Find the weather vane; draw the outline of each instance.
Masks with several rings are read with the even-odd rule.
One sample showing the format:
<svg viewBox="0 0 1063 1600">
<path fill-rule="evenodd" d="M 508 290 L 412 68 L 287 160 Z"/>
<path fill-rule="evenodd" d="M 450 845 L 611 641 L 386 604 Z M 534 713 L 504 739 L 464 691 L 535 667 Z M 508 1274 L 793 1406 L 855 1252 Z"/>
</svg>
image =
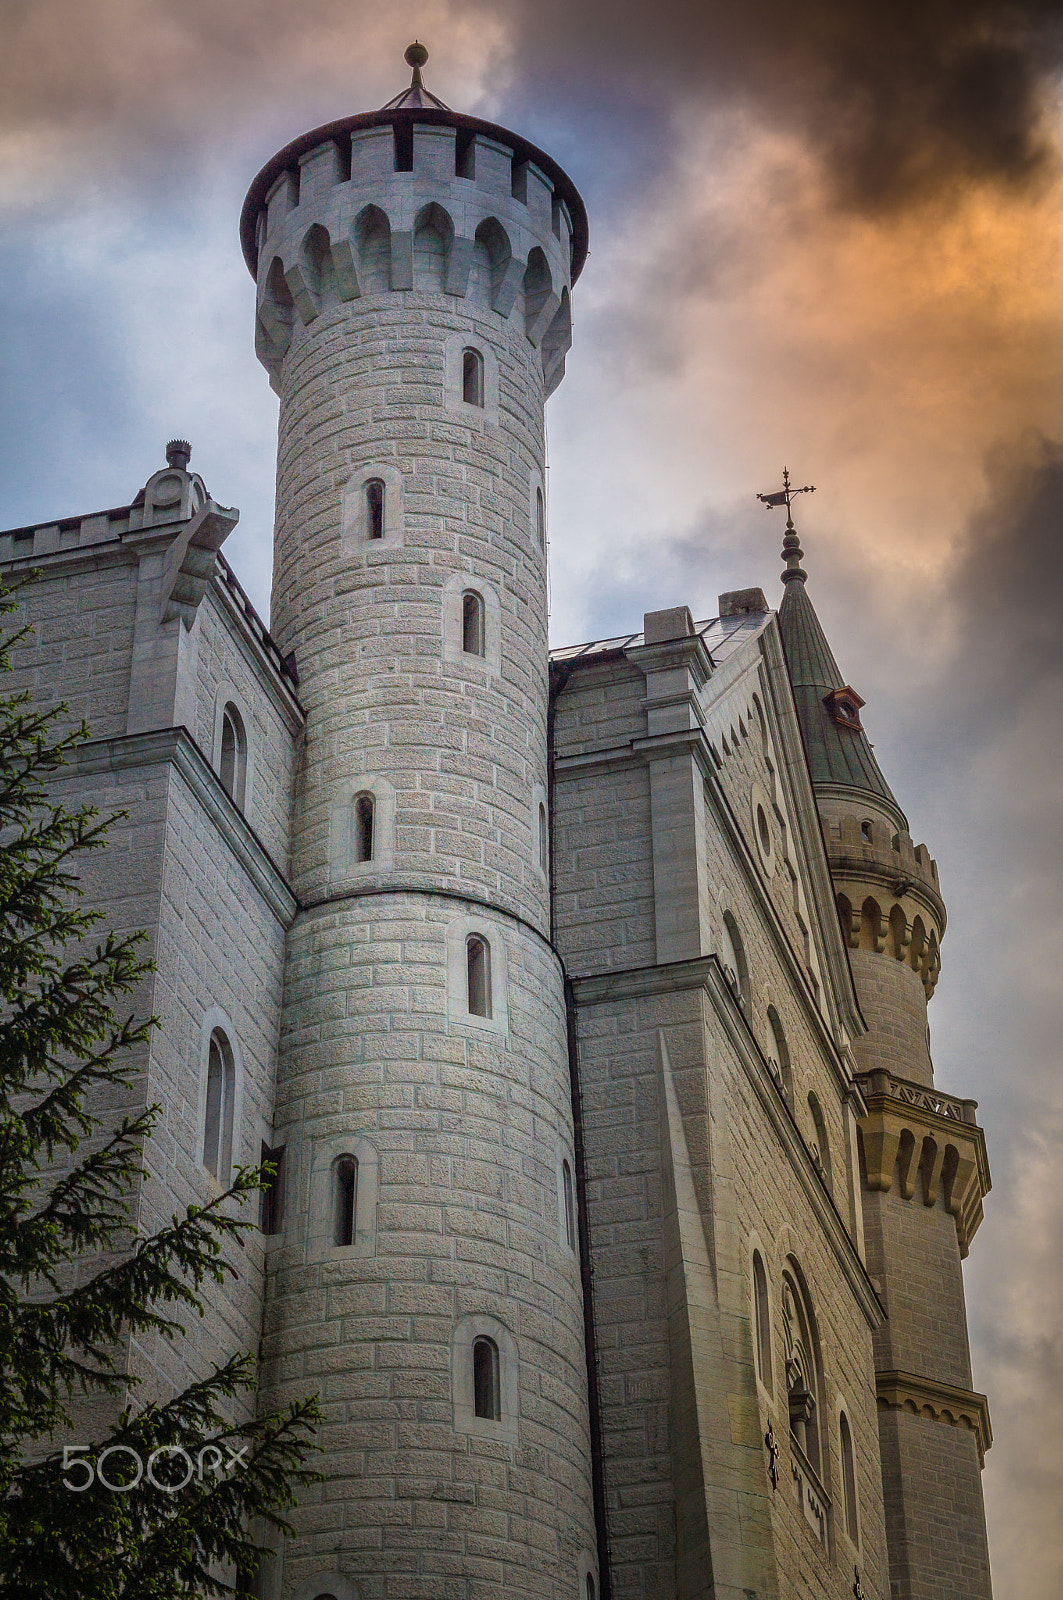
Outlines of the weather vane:
<svg viewBox="0 0 1063 1600">
<path fill-rule="evenodd" d="M 808 485 L 797 488 L 791 486 L 788 469 L 784 467 L 783 472 L 783 490 L 765 494 L 757 494 L 756 498 L 766 505 L 768 510 L 785 504 L 787 511 L 787 525 L 792 525 L 792 503 L 798 494 L 809 492 L 815 492 L 815 486 Z"/>
</svg>

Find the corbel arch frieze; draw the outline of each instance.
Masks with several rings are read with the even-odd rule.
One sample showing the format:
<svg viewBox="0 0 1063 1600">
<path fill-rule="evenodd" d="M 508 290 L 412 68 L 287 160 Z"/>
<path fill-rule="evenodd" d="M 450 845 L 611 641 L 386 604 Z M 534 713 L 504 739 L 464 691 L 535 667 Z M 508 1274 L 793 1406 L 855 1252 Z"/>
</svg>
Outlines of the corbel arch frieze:
<svg viewBox="0 0 1063 1600">
<path fill-rule="evenodd" d="M 926 1207 L 936 1206 L 940 1194 L 945 1211 L 954 1218 L 962 1257 L 968 1254 L 970 1242 L 982 1219 L 982 1201 L 992 1186 L 983 1132 L 974 1120 L 975 1103 L 946 1095 L 880 1070 L 857 1076 L 867 1104 L 867 1115 L 858 1123 L 864 1160 L 864 1180 L 868 1191 L 887 1193 L 894 1189 L 907 1202 L 918 1194 Z"/>
</svg>

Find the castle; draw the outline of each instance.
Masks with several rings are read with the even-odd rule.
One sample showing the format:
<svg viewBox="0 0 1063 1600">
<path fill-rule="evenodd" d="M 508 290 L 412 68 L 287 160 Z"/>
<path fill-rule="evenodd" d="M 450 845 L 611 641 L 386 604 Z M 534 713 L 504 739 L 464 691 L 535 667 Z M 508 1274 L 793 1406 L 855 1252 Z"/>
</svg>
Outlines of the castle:
<svg viewBox="0 0 1063 1600">
<path fill-rule="evenodd" d="M 139 1088 L 163 1110 L 136 1205 L 144 1229 L 223 1188 L 235 1166 L 271 1155 L 279 1169 L 232 1286 L 191 1341 L 131 1346 L 128 1364 L 161 1393 L 236 1349 L 261 1347 L 263 1406 L 321 1391 L 325 1480 L 295 1511 L 296 1538 L 275 1544 L 257 1583 L 261 1600 L 789 1600 L 988 1600 L 991 1591 L 979 1475 L 990 1432 L 986 1400 L 972 1391 L 961 1270 L 990 1179 L 974 1103 L 934 1089 L 926 1023 L 946 917 L 934 861 L 912 837 L 860 723 L 863 701 L 838 668 L 812 605 L 787 490 L 782 605 L 773 613 L 758 588 L 721 595 L 716 619 L 695 623 L 684 606 L 647 613 L 637 633 L 548 653 L 543 404 L 562 377 L 571 340 L 570 294 L 587 254 L 587 214 L 572 181 L 546 154 L 505 129 L 447 109 L 422 84 L 423 48 L 411 46 L 412 86 L 379 111 L 350 117 L 297 138 L 254 179 L 242 216 L 243 250 L 257 286 L 256 349 L 281 400 L 271 627 L 257 616 L 221 551 L 238 514 L 213 501 L 180 440 L 129 506 L 0 534 L 2 572 L 38 571 L 24 606 L 37 631 L 19 652 L 17 681 L 92 727 L 57 792 L 127 814 L 85 876 L 112 927 L 149 929 L 157 968 L 148 1004 L 159 1016 Z"/>
</svg>

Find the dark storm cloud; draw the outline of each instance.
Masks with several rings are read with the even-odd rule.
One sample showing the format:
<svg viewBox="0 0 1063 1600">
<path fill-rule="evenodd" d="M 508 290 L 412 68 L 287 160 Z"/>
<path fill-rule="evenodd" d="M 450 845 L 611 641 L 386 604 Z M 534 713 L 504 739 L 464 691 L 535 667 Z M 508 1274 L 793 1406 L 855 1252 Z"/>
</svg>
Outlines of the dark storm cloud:
<svg viewBox="0 0 1063 1600">
<path fill-rule="evenodd" d="M 1057 0 L 897 0 L 887 5 L 878 0 L 756 0 L 740 6 L 679 0 L 651 6 L 602 0 L 571 7 L 562 0 L 540 0 L 515 14 L 522 28 L 518 47 L 525 76 L 529 63 L 574 85 L 580 76 L 614 75 L 634 101 L 666 95 L 679 104 L 689 95 L 744 96 L 762 116 L 805 133 L 826 160 L 842 204 L 877 211 L 923 196 L 947 194 L 955 184 L 981 179 L 1026 183 L 1045 162 L 1045 91 L 1060 63 L 1063 35 Z"/>
<path fill-rule="evenodd" d="M 345 0 L 305 0 L 298 8 L 276 0 L 186 0 L 179 8 L 154 0 L 114 0 L 87 6 L 76 0 L 8 0 L 0 9 L 6 45 L 0 65 L 0 131 L 57 139 L 76 131 L 112 140 L 131 161 L 187 148 L 213 130 L 253 115 L 270 126 L 278 105 L 335 88 L 333 112 L 394 87 L 404 21 L 431 41 L 436 89 L 456 101 L 470 64 L 487 100 L 519 82 L 513 106 L 546 129 L 563 104 L 567 121 L 606 123 L 611 105 L 620 144 L 644 118 L 660 117 L 705 97 L 718 104 L 741 96 L 760 118 L 794 128 L 822 154 L 839 203 L 866 211 L 888 210 L 915 198 L 944 195 L 973 179 L 1026 183 L 1045 165 L 1044 99 L 1063 49 L 1057 0 L 767 0 L 645 3 L 641 0 L 479 0 L 391 6 L 386 17 Z M 76 166 L 80 149 L 72 144 L 65 157 Z"/>
</svg>

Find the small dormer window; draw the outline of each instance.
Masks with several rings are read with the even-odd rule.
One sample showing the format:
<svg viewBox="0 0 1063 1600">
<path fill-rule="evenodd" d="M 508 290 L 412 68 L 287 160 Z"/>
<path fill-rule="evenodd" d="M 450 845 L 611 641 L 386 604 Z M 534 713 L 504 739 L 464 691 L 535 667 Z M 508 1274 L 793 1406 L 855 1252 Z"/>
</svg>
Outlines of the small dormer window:
<svg viewBox="0 0 1063 1600">
<path fill-rule="evenodd" d="M 849 685 L 830 691 L 824 700 L 836 724 L 857 731 L 863 731 L 860 719 L 860 709 L 866 703 Z"/>
</svg>

